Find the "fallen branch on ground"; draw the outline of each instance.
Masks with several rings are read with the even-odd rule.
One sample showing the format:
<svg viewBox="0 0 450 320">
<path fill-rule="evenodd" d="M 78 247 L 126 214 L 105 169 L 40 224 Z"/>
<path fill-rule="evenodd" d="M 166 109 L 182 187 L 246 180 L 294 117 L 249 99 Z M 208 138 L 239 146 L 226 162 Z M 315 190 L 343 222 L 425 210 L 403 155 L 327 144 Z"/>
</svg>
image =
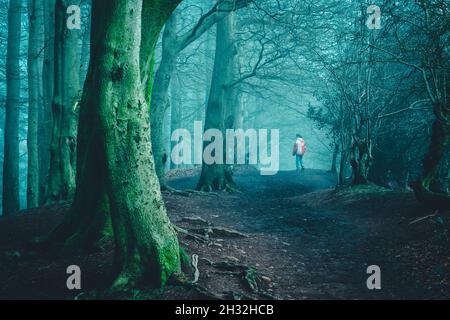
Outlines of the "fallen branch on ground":
<svg viewBox="0 0 450 320">
<path fill-rule="evenodd" d="M 434 217 L 438 215 L 439 211 L 437 209 L 433 214 L 418 218 L 409 223 L 409 225 L 415 224 L 416 223 L 422 221 L 431 217 Z"/>
</svg>

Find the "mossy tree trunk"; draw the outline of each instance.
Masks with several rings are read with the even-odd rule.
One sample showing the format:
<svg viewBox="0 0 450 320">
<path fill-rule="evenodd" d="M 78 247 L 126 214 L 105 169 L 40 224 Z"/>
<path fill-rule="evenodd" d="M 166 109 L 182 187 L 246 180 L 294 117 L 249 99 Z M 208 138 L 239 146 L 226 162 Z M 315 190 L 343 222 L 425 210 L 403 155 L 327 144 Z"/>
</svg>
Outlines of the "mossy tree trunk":
<svg viewBox="0 0 450 320">
<path fill-rule="evenodd" d="M 217 23 L 216 45 L 215 58 L 212 80 L 206 113 L 205 126 L 204 131 L 211 129 L 216 129 L 222 132 L 224 137 L 226 128 L 225 120 L 226 112 L 231 108 L 227 104 L 233 102 L 229 99 L 232 90 L 229 86 L 233 79 L 234 57 L 237 53 L 234 40 L 235 29 L 234 20 L 234 14 L 230 14 L 224 19 Z M 206 191 L 219 190 L 235 190 L 235 185 L 229 167 L 225 164 L 208 164 L 203 161 L 201 176 L 197 186 L 198 190 Z M 204 142 L 204 150 L 209 143 L 210 142 Z M 222 156 L 225 162 L 225 154 Z"/>
<path fill-rule="evenodd" d="M 39 206 L 39 165 L 38 142 L 38 125 L 39 111 L 42 110 L 42 68 L 41 49 L 44 45 L 43 14 L 43 2 L 40 0 L 28 0 L 29 34 L 28 57 L 28 86 L 29 98 L 28 119 L 27 142 L 28 163 L 27 184 L 27 208 L 33 208 Z"/>
<path fill-rule="evenodd" d="M 6 66 L 6 83 L 7 89 L 5 111 L 5 126 L 4 149 L 3 178 L 3 216 L 11 215 L 17 212 L 20 206 L 19 199 L 19 124 L 20 102 L 20 91 L 21 87 L 20 74 L 20 58 L 21 28 L 22 0 L 10 0 L 8 12 L 8 36 Z"/>
<path fill-rule="evenodd" d="M 179 245 L 176 235 L 167 216 L 155 170 L 151 149 L 149 116 L 141 79 L 140 62 L 142 1 L 116 0 L 99 0 L 93 2 L 92 17 L 92 40 L 90 65 L 81 104 L 78 140 L 77 169 L 77 186 L 72 209 L 63 222 L 46 240 L 59 244 L 60 249 L 89 248 L 105 235 L 112 231 L 115 239 L 115 267 L 118 274 L 112 288 L 120 289 L 145 283 L 158 287 L 164 285 L 172 274 L 180 271 Z M 153 34 L 153 38 L 145 38 L 150 43 L 142 44 L 142 48 L 154 48 L 163 24 L 179 1 L 169 1 L 145 0 L 144 11 L 148 13 L 147 18 L 153 21 L 153 27 L 144 31 Z"/>
<path fill-rule="evenodd" d="M 51 143 L 50 148 L 50 168 L 46 202 L 51 203 L 72 198 L 74 193 L 75 187 L 76 157 L 76 141 L 78 114 L 80 95 L 79 79 L 80 67 L 80 53 L 78 47 L 78 43 L 80 39 L 80 30 L 67 28 L 67 7 L 73 4 L 71 0 L 57 0 L 55 7 L 55 38 L 54 93 L 52 105 L 53 122 Z"/>
</svg>

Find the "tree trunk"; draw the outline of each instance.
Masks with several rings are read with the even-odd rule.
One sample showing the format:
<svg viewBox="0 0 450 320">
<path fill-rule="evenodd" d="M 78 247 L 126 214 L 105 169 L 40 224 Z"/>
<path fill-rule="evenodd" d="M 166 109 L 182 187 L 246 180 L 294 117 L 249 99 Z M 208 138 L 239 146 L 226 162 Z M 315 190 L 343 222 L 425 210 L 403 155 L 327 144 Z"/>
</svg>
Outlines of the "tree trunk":
<svg viewBox="0 0 450 320">
<path fill-rule="evenodd" d="M 92 19 L 93 36 L 91 50 L 91 61 L 81 104 L 78 143 L 77 186 L 72 209 L 63 222 L 49 237 L 48 241 L 55 241 L 64 247 L 77 247 L 90 245 L 108 233 L 109 217 L 111 218 L 116 247 L 115 254 L 115 264 L 117 276 L 112 288 L 119 289 L 140 284 L 144 281 L 155 287 L 163 286 L 172 274 L 180 271 L 179 247 L 176 235 L 167 216 L 155 170 L 151 149 L 148 109 L 141 83 L 140 58 L 142 1 L 114 0 L 99 0 L 93 2 Z M 142 29 L 155 35 L 148 47 L 154 48 L 158 32 L 178 1 L 169 1 L 145 0 L 143 6 L 152 6 L 155 10 L 149 10 L 151 19 L 163 22 L 152 27 L 158 30 Z"/>
<path fill-rule="evenodd" d="M 206 35 L 206 40 L 204 43 L 204 55 L 202 55 L 202 62 L 205 67 L 205 74 L 203 75 L 205 80 L 205 84 L 204 91 L 202 89 L 201 93 L 203 96 L 203 101 L 200 102 L 205 106 L 203 108 L 199 108 L 196 117 L 196 121 L 204 121 L 206 108 L 208 104 L 209 94 L 211 89 L 212 77 L 213 71 L 209 68 L 214 64 L 210 63 L 210 59 L 214 58 L 215 43 L 216 37 L 215 33 L 217 28 L 216 29 L 216 24 L 214 28 L 209 29 Z"/>
<path fill-rule="evenodd" d="M 450 143 L 450 106 L 438 101 L 434 106 L 434 111 L 436 118 L 433 124 L 430 146 L 423 162 L 423 172 L 419 181 L 412 184 L 415 193 L 418 200 L 432 207 L 446 209 L 450 208 L 450 198 L 443 186 L 440 173 L 442 164 L 445 156 L 449 149 Z"/>
<path fill-rule="evenodd" d="M 176 14 L 172 14 L 166 24 L 163 36 L 163 45 L 161 62 L 156 73 L 152 92 L 150 113 L 152 130 L 152 141 L 156 172 L 162 189 L 166 189 L 167 185 L 165 177 L 165 163 L 168 158 L 167 152 L 164 147 L 163 130 L 164 118 L 169 105 L 169 97 L 168 99 L 169 88 L 176 61 L 176 57 L 178 49 L 175 49 L 176 31 L 177 18 Z"/>
<path fill-rule="evenodd" d="M 173 81 L 179 79 L 173 79 L 171 87 L 171 132 L 181 128 L 182 116 L 182 111 L 180 98 L 180 81 Z M 170 159 L 171 152 L 168 153 L 171 169 L 175 169 L 178 167 Z M 171 151 L 177 143 L 176 141 L 171 141 Z"/>
<path fill-rule="evenodd" d="M 84 7 L 86 12 L 88 16 L 84 22 L 84 28 L 82 36 L 82 42 L 80 66 L 80 88 L 83 88 L 86 77 L 88 67 L 89 63 L 89 53 L 90 43 L 91 21 L 91 14 L 90 14 L 92 3 L 91 5 L 91 0 L 84 0 Z"/>
<path fill-rule="evenodd" d="M 20 91 L 21 87 L 20 74 L 20 55 L 21 33 L 21 22 L 22 0 L 10 0 L 9 4 L 8 19 L 8 39 L 7 50 L 6 71 L 7 91 L 5 111 L 5 127 L 4 150 L 3 177 L 3 215 L 7 216 L 15 213 L 20 209 L 19 194 L 19 124 L 20 102 Z"/>
<path fill-rule="evenodd" d="M 48 184 L 48 180 L 50 161 L 50 147 L 52 131 L 52 104 L 54 88 L 54 45 L 55 23 L 55 0 L 42 0 L 44 8 L 44 36 L 45 45 L 43 49 L 44 56 L 42 76 L 43 90 L 43 102 L 42 107 L 39 113 L 39 182 L 39 201 L 41 205 L 45 202 L 46 189 Z"/>
<path fill-rule="evenodd" d="M 234 40 L 235 32 L 234 19 L 235 15 L 232 13 L 225 18 L 218 22 L 217 27 L 216 46 L 214 67 L 210 92 L 206 113 L 205 126 L 204 131 L 211 129 L 216 129 L 222 132 L 225 138 L 225 113 L 230 107 L 226 104 L 231 102 L 226 97 L 230 97 L 229 92 L 232 89 L 228 87 L 233 78 L 234 57 L 236 54 L 236 50 Z M 207 164 L 203 161 L 201 176 L 197 186 L 198 190 L 208 191 L 217 190 L 235 190 L 235 185 L 229 167 L 225 164 Z M 208 144 L 204 143 L 204 150 Z"/>
<path fill-rule="evenodd" d="M 351 147 L 350 158 L 350 162 L 352 169 L 352 186 L 360 185 L 368 183 L 368 176 L 371 164 L 370 146 L 367 145 L 366 142 L 359 142 L 355 139 Z"/>
<path fill-rule="evenodd" d="M 433 124 L 430 145 L 427 153 L 423 162 L 423 168 L 422 183 L 423 187 L 433 192 L 440 193 L 444 192 L 440 177 L 440 171 L 442 163 L 450 145 L 450 120 L 437 118 Z M 446 107 L 435 107 L 435 109 L 444 110 Z"/>
<path fill-rule="evenodd" d="M 40 51 L 44 44 L 43 34 L 43 4 L 41 0 L 28 0 L 29 30 L 28 61 L 28 82 L 29 98 L 28 121 L 27 141 L 28 163 L 27 188 L 27 208 L 33 208 L 39 206 L 39 167 L 38 144 L 38 124 L 39 110 L 42 110 L 41 99 L 42 71 L 42 66 L 40 56 Z"/>
<path fill-rule="evenodd" d="M 346 148 L 344 143 L 341 142 L 340 145 L 340 160 L 338 178 L 338 186 L 345 186 L 346 180 L 345 182 L 346 167 L 348 163 L 348 153 L 346 152 Z"/>
<path fill-rule="evenodd" d="M 333 153 L 332 163 L 330 171 L 332 173 L 337 173 L 337 160 L 339 153 L 339 146 L 336 142 Z"/>
<path fill-rule="evenodd" d="M 75 188 L 76 152 L 77 118 L 80 92 L 79 83 L 80 54 L 78 48 L 78 42 L 80 38 L 80 31 L 76 29 L 71 30 L 67 28 L 66 24 L 67 16 L 67 7 L 71 5 L 70 0 L 56 0 L 55 13 L 56 20 L 55 29 L 55 55 L 54 94 L 52 106 L 53 118 L 52 139 L 50 149 L 50 170 L 47 194 L 47 203 L 53 203 L 58 201 L 70 199 L 73 195 Z"/>
</svg>

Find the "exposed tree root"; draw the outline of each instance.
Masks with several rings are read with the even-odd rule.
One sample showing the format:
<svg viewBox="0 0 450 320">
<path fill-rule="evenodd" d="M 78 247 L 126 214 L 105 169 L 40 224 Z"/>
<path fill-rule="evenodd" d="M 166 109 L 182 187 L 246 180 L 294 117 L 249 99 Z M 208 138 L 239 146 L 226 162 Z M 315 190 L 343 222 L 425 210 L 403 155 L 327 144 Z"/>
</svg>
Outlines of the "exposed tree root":
<svg viewBox="0 0 450 320">
<path fill-rule="evenodd" d="M 205 194 L 213 193 L 214 190 L 222 190 L 231 193 L 240 193 L 240 192 L 234 183 L 223 183 L 221 187 L 217 188 L 213 188 L 213 186 L 209 184 L 204 184 L 206 185 L 201 186 L 197 192 L 199 192 Z"/>
<path fill-rule="evenodd" d="M 433 209 L 438 209 L 436 210 L 448 212 L 450 209 L 450 196 L 447 194 L 434 192 L 426 188 L 423 183 L 424 182 L 414 182 L 410 184 L 415 193 L 416 197 L 420 202 L 429 207 Z"/>
<path fill-rule="evenodd" d="M 76 210 L 72 209 L 65 217 L 63 221 L 54 229 L 46 235 L 32 239 L 29 245 L 32 250 L 41 252 L 47 255 L 67 255 L 75 253 L 92 252 L 96 252 L 103 249 L 104 245 L 113 237 L 112 227 L 110 217 L 107 215 L 107 211 L 100 210 L 97 214 L 89 214 L 84 211 L 82 215 L 78 215 Z"/>
<path fill-rule="evenodd" d="M 204 219 L 203 219 L 200 217 L 183 217 L 181 220 L 181 222 L 185 222 L 194 224 L 199 225 L 201 225 L 208 226 L 212 224 L 210 223 Z"/>
<path fill-rule="evenodd" d="M 249 290 L 254 294 L 264 299 L 276 300 L 276 297 L 272 295 L 267 292 L 268 282 L 263 280 L 265 279 L 257 272 L 256 268 L 240 264 L 231 263 L 226 261 L 222 261 L 220 262 L 212 263 L 212 266 L 217 269 L 228 273 L 232 275 L 238 275 L 242 280 Z M 252 299 L 248 297 L 244 299 Z M 232 299 L 235 299 L 234 294 Z M 236 300 L 240 300 L 239 298 Z"/>
<path fill-rule="evenodd" d="M 187 230 L 173 224 L 172 225 L 176 232 L 180 233 L 184 235 L 189 238 L 190 238 L 201 243 L 208 243 L 210 239 L 204 236 L 192 233 Z"/>
<path fill-rule="evenodd" d="M 206 288 L 195 283 L 193 283 L 182 274 L 178 274 L 171 278 L 171 279 L 169 284 L 175 286 L 180 286 L 185 288 L 189 290 L 192 290 L 197 293 L 201 296 L 201 299 L 210 300 L 223 300 L 223 298 L 216 294 L 212 292 Z"/>
<path fill-rule="evenodd" d="M 161 184 L 160 187 L 161 192 L 165 192 L 170 193 L 178 192 L 179 191 L 171 187 L 166 184 Z"/>
<path fill-rule="evenodd" d="M 242 233 L 238 231 L 232 229 L 221 227 L 211 227 L 207 229 L 211 231 L 212 236 L 216 236 L 234 238 L 248 238 L 248 235 Z"/>
<path fill-rule="evenodd" d="M 200 179 L 196 188 L 198 191 L 207 192 L 207 193 L 216 191 L 239 192 L 233 179 L 233 175 L 230 169 L 223 165 L 211 165 L 209 166 L 204 164 L 202 169 L 202 173 Z"/>
<path fill-rule="evenodd" d="M 232 263 L 230 262 L 225 261 L 222 261 L 218 262 L 212 263 L 212 266 L 216 269 L 225 271 L 241 273 L 244 272 L 249 269 L 249 267 L 245 265 Z"/>
<path fill-rule="evenodd" d="M 209 242 L 211 237 L 217 237 L 240 238 L 247 238 L 247 235 L 235 230 L 230 229 L 223 227 L 216 227 L 210 226 L 203 228 L 196 228 L 186 229 L 175 226 L 175 230 L 179 232 L 196 240 L 203 242 Z"/>
<path fill-rule="evenodd" d="M 124 292 L 128 291 L 136 286 L 136 282 L 132 279 L 135 277 L 133 277 L 128 274 L 124 272 L 122 272 L 116 277 L 111 286 L 108 290 L 106 290 L 107 293 L 112 295 L 117 293 Z"/>
<path fill-rule="evenodd" d="M 196 190 L 191 189 L 183 190 L 177 190 L 173 188 L 170 188 L 170 190 L 165 190 L 164 193 L 165 193 L 182 196 L 187 197 L 189 197 L 193 195 L 203 196 L 218 197 L 219 195 L 218 193 L 212 192 L 207 192 Z"/>
</svg>

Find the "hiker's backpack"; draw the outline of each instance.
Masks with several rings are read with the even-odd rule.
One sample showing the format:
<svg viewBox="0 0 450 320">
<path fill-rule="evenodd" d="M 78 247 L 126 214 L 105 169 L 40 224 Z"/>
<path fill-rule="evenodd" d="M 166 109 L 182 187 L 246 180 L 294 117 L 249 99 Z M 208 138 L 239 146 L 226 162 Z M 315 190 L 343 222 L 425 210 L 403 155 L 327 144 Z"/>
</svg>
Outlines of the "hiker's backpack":
<svg viewBox="0 0 450 320">
<path fill-rule="evenodd" d="M 305 154 L 306 150 L 306 145 L 304 140 L 303 139 L 299 139 L 301 140 L 297 141 L 297 155 L 303 156 Z"/>
</svg>

